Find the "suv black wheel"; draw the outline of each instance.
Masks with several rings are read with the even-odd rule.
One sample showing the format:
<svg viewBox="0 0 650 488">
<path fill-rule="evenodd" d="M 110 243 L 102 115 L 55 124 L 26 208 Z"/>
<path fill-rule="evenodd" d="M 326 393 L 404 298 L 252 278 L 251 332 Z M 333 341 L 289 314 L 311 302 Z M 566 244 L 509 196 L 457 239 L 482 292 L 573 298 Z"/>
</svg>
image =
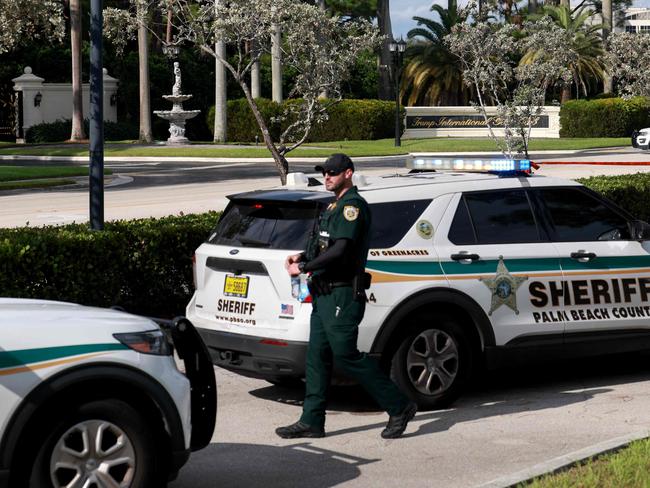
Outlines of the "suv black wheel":
<svg viewBox="0 0 650 488">
<path fill-rule="evenodd" d="M 165 486 L 158 471 L 156 438 L 145 417 L 127 403 L 115 398 L 81 404 L 52 420 L 53 427 L 38 449 L 29 485 L 34 488 L 52 487 L 57 488 L 67 487 L 76 478 L 73 486 L 118 487 L 135 488 L 153 486 Z"/>
<path fill-rule="evenodd" d="M 452 319 L 448 317 L 421 316 L 410 329 L 410 333 L 405 336 L 393 357 L 391 367 L 391 376 L 403 392 L 416 402 L 421 409 L 432 409 L 446 407 L 460 395 L 470 376 L 472 361 L 470 343 L 463 329 Z"/>
</svg>

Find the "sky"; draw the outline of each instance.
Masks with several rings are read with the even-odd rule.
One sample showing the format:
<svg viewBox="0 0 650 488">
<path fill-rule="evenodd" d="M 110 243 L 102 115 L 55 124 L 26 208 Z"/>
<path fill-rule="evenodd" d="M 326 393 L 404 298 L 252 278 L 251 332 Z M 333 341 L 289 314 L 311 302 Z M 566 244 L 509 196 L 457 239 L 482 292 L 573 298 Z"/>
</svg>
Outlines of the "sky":
<svg viewBox="0 0 650 488">
<path fill-rule="evenodd" d="M 418 16 L 429 18 L 433 18 L 433 14 L 429 11 L 434 2 L 432 0 L 390 0 L 391 19 L 393 35 L 396 39 L 402 36 L 406 39 L 408 31 L 416 27 L 416 23 L 411 17 Z M 650 0 L 633 0 L 632 7 L 650 7 Z M 448 2 L 445 0 L 435 2 L 441 4 L 446 7 Z M 468 1 L 459 0 L 457 4 L 464 5 Z"/>
</svg>

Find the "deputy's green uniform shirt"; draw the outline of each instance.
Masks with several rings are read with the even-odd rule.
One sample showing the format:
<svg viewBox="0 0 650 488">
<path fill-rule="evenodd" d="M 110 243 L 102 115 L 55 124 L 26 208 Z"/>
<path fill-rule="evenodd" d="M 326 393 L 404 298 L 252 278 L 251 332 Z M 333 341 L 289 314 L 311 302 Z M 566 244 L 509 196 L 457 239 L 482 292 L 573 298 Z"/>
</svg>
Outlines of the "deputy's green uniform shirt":
<svg viewBox="0 0 650 488">
<path fill-rule="evenodd" d="M 333 363 L 345 374 L 359 382 L 374 398 L 379 405 L 391 415 L 400 415 L 409 401 L 380 369 L 377 362 L 357 349 L 358 325 L 363 318 L 366 302 L 353 299 L 351 280 L 355 275 L 364 271 L 368 252 L 370 213 L 367 203 L 359 194 L 356 187 L 352 187 L 337 201 L 331 204 L 322 215 L 319 225 L 319 234 L 313 238 L 306 257 L 311 261 L 317 254 L 316 248 L 319 240 L 330 243 L 338 239 L 350 239 L 344 258 L 326 268 L 315 272 L 328 281 L 338 284 L 351 283 L 345 286 L 335 286 L 330 294 L 313 297 L 313 306 L 310 324 L 310 337 L 306 361 L 306 390 L 301 421 L 309 425 L 324 427 L 327 396 Z"/>
<path fill-rule="evenodd" d="M 371 220 L 371 215 L 367 202 L 359 194 L 355 185 L 345 192 L 340 199 L 330 204 L 322 215 L 319 224 L 319 235 L 314 237 L 321 242 L 326 240 L 331 245 L 335 240 L 346 239 L 350 240 L 346 253 L 337 265 L 317 272 L 329 281 L 338 282 L 351 281 L 356 274 L 362 273 L 365 269 L 368 251 L 368 239 Z M 318 243 L 314 243 L 308 246 L 312 249 L 318 249 Z"/>
</svg>

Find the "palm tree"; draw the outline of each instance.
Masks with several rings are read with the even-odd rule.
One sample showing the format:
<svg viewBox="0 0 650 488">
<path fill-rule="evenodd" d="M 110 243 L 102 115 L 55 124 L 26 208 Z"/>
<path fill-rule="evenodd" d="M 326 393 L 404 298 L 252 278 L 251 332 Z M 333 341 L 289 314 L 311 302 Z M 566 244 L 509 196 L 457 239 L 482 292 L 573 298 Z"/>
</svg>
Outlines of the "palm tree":
<svg viewBox="0 0 650 488">
<path fill-rule="evenodd" d="M 450 0 L 447 10 L 435 3 L 430 10 L 438 14 L 440 21 L 419 17 L 412 17 L 420 27 L 408 31 L 408 38 L 415 41 L 408 47 L 406 55 L 409 60 L 404 70 L 401 97 L 408 95 L 406 105 L 458 105 L 466 104 L 470 98 L 471 94 L 470 88 L 463 83 L 462 70 L 458 57 L 451 53 L 444 43 L 444 37 L 451 32 L 454 25 L 466 21 L 459 11 L 455 0 Z"/>
<path fill-rule="evenodd" d="M 81 0 L 70 0 L 69 4 L 72 63 L 72 125 L 70 141 L 79 141 L 85 139 L 85 134 L 83 124 L 82 79 L 81 81 L 82 67 L 82 51 L 81 47 L 82 39 Z"/>
<path fill-rule="evenodd" d="M 153 142 L 151 119 L 150 86 L 149 69 L 149 40 L 148 29 L 145 23 L 141 22 L 138 27 L 138 47 L 139 94 L 140 104 L 139 111 L 139 141 L 149 143 Z M 145 19 L 148 13 L 146 4 L 140 0 L 136 7 L 139 13 L 138 17 Z"/>
<path fill-rule="evenodd" d="M 573 79 L 573 83 L 562 87 L 561 101 L 564 102 L 572 98 L 572 85 L 576 85 L 576 93 L 579 98 L 581 90 L 585 97 L 591 83 L 603 79 L 604 75 L 604 65 L 602 59 L 604 52 L 601 38 L 599 32 L 602 26 L 590 23 L 589 20 L 593 14 L 592 10 L 580 9 L 572 15 L 571 8 L 565 5 L 558 6 L 544 6 L 544 14 L 550 16 L 558 26 L 572 34 L 572 43 L 566 48 L 573 50 L 577 55 L 577 61 L 569 66 Z M 522 58 L 520 63 L 524 64 L 545 53 L 538 51 L 528 51 Z"/>
</svg>

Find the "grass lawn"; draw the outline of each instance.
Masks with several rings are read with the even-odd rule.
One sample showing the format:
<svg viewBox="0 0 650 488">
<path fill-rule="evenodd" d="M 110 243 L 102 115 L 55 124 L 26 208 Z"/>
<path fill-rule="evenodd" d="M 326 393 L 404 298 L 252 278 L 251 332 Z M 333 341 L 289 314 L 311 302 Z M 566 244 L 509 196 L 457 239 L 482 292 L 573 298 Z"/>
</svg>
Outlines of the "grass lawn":
<svg viewBox="0 0 650 488">
<path fill-rule="evenodd" d="M 76 180 L 72 180 L 63 178 L 58 178 L 54 179 L 36 179 L 32 180 L 10 181 L 0 182 L 0 191 L 5 190 L 23 189 L 32 188 L 43 188 L 74 184 Z"/>
<path fill-rule="evenodd" d="M 27 166 L 4 166 L 0 165 L 0 182 L 14 182 L 17 180 L 25 180 L 83 176 L 87 176 L 89 171 L 87 167 L 65 166 L 41 166 L 37 167 Z M 112 174 L 112 170 L 105 169 L 103 174 Z"/>
<path fill-rule="evenodd" d="M 538 478 L 531 483 L 518 485 L 521 488 L 599 488 L 606 487 L 629 488 L 644 488 L 650 486 L 650 439 L 645 439 L 632 443 L 627 447 L 615 453 L 596 458 L 563 472 Z"/>
<path fill-rule="evenodd" d="M 317 143 L 302 146 L 288 154 L 289 157 L 320 157 L 327 156 L 336 151 L 342 151 L 354 157 L 405 154 L 411 152 L 459 152 L 472 151 L 491 152 L 497 150 L 495 144 L 487 138 L 453 138 L 411 139 L 403 140 L 401 147 L 394 147 L 394 138 L 371 141 L 340 141 Z M 269 157 L 270 153 L 261 145 L 257 147 L 245 146 L 238 148 L 207 147 L 203 144 L 192 147 L 169 147 L 161 145 L 112 144 L 108 143 L 105 149 L 105 156 L 226 157 Z M 570 138 L 566 139 L 541 139 L 531 140 L 530 151 L 551 150 L 589 149 L 604 147 L 627 146 L 631 143 L 629 138 Z M 15 155 L 86 156 L 88 152 L 88 145 L 28 145 L 19 147 L 0 148 L 0 155 Z"/>
</svg>

